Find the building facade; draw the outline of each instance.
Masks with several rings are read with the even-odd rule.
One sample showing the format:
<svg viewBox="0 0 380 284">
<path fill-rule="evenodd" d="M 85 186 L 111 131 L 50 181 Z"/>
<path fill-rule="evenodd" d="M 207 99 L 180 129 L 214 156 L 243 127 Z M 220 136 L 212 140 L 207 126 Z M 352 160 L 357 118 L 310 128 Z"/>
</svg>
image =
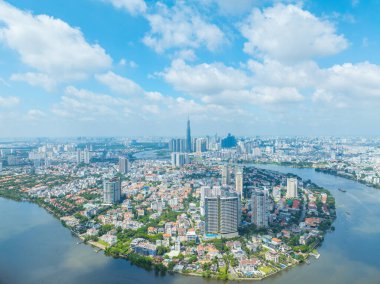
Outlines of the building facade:
<svg viewBox="0 0 380 284">
<path fill-rule="evenodd" d="M 239 197 L 237 194 L 211 196 L 206 196 L 204 208 L 205 208 L 205 231 L 206 235 L 208 234 L 217 235 L 221 236 L 225 238 L 229 238 L 238 236 L 238 229 L 240 222 L 239 201 Z"/>
<path fill-rule="evenodd" d="M 252 217 L 252 222 L 259 228 L 263 228 L 268 227 L 268 192 L 265 190 L 254 190 L 252 193 L 251 199 Z"/>
<path fill-rule="evenodd" d="M 112 204 L 119 203 L 121 199 L 121 182 L 120 178 L 111 178 L 113 179 L 105 180 L 103 182 L 103 202 L 106 204 Z"/>
<path fill-rule="evenodd" d="M 297 178 L 287 178 L 287 189 L 286 198 L 297 198 L 298 196 L 298 182 Z"/>
<path fill-rule="evenodd" d="M 123 174 L 127 174 L 129 170 L 129 162 L 127 158 L 125 157 L 120 157 L 119 160 L 119 172 Z"/>
</svg>

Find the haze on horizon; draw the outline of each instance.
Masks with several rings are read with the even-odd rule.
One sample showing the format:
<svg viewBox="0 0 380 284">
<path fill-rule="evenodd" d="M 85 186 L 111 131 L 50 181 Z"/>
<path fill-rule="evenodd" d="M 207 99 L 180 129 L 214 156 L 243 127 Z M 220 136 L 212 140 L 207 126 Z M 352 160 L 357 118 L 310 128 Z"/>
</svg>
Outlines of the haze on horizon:
<svg viewBox="0 0 380 284">
<path fill-rule="evenodd" d="M 376 27 L 380 26 L 380 2 L 354 0 L 332 1 L 301 1 L 239 0 L 233 1 L 223 0 L 169 1 L 156 2 L 139 0 L 67 0 L 63 6 L 54 1 L 42 1 L 0 0 L 0 137 L 57 136 L 184 136 L 186 120 L 190 114 L 193 135 L 217 134 L 293 136 L 361 135 L 372 136 L 380 135 L 378 124 L 380 120 L 380 43 Z"/>
</svg>

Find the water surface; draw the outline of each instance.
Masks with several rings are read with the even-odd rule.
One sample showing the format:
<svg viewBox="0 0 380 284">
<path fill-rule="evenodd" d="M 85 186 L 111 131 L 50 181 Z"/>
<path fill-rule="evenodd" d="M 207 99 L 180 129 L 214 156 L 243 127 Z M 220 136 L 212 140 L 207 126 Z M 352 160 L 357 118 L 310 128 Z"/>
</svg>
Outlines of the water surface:
<svg viewBox="0 0 380 284">
<path fill-rule="evenodd" d="M 35 204 L 16 202 L 0 198 L 0 284 L 55 283 L 135 283 L 146 284 L 159 283 L 188 284 L 223 283 L 214 280 L 176 275 L 158 276 L 153 272 L 149 272 L 131 265 L 127 261 L 104 256 L 102 252 L 97 253 L 89 246 L 82 244 L 77 245 L 78 240 L 57 220 Z M 336 198 L 337 209 L 336 232 L 328 233 L 322 246 L 319 250 L 321 257 L 317 260 L 313 260 L 310 265 L 302 265 L 260 282 L 266 284 L 284 284 L 305 283 L 310 284 L 333 283 L 357 283 L 380 284 L 380 190 L 373 189 L 356 182 L 316 172 L 311 169 L 298 169 L 269 165 L 260 167 L 297 174 L 304 179 L 310 179 L 317 184 L 329 189 Z M 339 192 L 338 188 L 347 189 L 346 193 Z"/>
</svg>

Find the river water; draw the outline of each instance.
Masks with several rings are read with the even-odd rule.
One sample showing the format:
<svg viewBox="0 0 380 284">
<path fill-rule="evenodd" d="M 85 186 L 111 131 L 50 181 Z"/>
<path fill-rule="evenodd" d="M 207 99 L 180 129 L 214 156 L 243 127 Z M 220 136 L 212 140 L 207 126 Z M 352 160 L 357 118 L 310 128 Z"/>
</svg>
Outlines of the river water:
<svg viewBox="0 0 380 284">
<path fill-rule="evenodd" d="M 158 276 L 153 272 L 149 272 L 131 265 L 127 261 L 104 256 L 102 252 L 97 253 L 89 246 L 82 244 L 77 244 L 78 240 L 53 217 L 44 210 L 33 204 L 10 201 L 0 198 L 0 284 L 55 283 L 134 283 L 146 284 L 159 283 L 188 284 L 223 283 L 213 280 L 208 280 L 197 277 L 191 277 L 176 275 Z M 279 274 L 260 283 L 290 284 L 299 283 L 315 284 L 328 283 L 359 283 L 380 284 L 380 190 L 369 188 L 356 182 L 316 172 L 311 169 L 296 169 L 270 165 L 262 167 L 287 173 L 291 172 L 298 175 L 304 179 L 310 179 L 317 184 L 329 189 L 336 198 L 337 208 L 337 219 L 334 224 L 336 228 L 335 232 L 327 234 L 324 243 L 319 250 L 321 257 L 317 260 L 312 260 L 310 265 L 302 265 Z M 346 189 L 346 193 L 339 192 L 338 188 Z"/>
</svg>

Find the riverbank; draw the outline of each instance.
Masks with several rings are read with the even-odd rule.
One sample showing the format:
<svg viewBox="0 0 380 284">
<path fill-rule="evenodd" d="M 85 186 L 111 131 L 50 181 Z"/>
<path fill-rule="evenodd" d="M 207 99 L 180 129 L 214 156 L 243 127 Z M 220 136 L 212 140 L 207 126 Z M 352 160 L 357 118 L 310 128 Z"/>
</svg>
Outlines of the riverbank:
<svg viewBox="0 0 380 284">
<path fill-rule="evenodd" d="M 61 210 L 71 208 L 76 203 L 67 196 L 47 198 L 31 197 L 40 195 L 28 195 L 29 189 L 14 191 L 23 199 L 36 203 L 58 219 L 71 230 L 72 234 L 104 251 L 106 255 L 126 259 L 132 263 L 148 270 L 153 269 L 159 273 L 178 272 L 182 274 L 194 273 L 198 276 L 216 279 L 231 279 L 235 280 L 252 279 L 251 275 L 256 275 L 255 279 L 262 279 L 275 275 L 289 267 L 293 267 L 295 262 L 308 259 L 314 244 L 320 243 L 335 218 L 335 211 L 329 211 L 328 207 L 335 209 L 334 203 L 326 203 L 326 209 L 322 210 L 322 205 L 315 209 L 322 218 L 313 219 L 310 228 L 299 228 L 300 216 L 306 216 L 298 212 L 306 210 L 304 206 L 299 206 L 311 196 L 316 200 L 320 200 L 322 192 L 330 196 L 332 195 L 327 191 L 321 191 L 321 188 L 305 182 L 305 191 L 300 192 L 298 199 L 298 204 L 292 205 L 293 201 L 283 199 L 282 207 L 289 209 L 283 217 L 283 224 L 272 222 L 270 230 L 256 230 L 255 226 L 248 226 L 240 232 L 240 236 L 232 242 L 224 239 L 212 241 L 204 240 L 201 231 L 197 232 L 199 237 L 198 242 L 187 244 L 186 238 L 181 239 L 178 257 L 166 253 L 173 250 L 173 244 L 179 237 L 170 235 L 165 242 L 164 249 L 159 254 L 158 249 L 164 241 L 163 233 L 157 234 L 158 229 L 164 230 L 164 225 L 168 222 L 172 223 L 181 222 L 186 217 L 180 217 L 181 213 L 188 212 L 190 202 L 197 202 L 190 191 L 187 191 L 182 210 L 175 212 L 168 209 L 155 221 L 145 217 L 131 216 L 135 225 L 140 226 L 136 229 L 122 229 L 120 222 L 117 226 L 112 220 L 104 222 L 106 211 L 111 209 L 114 215 L 116 209 L 120 214 L 129 213 L 120 207 L 109 208 L 105 210 L 99 207 L 99 211 L 89 217 L 84 211 L 84 206 L 78 206 L 69 212 Z M 266 171 L 258 170 L 262 182 L 268 183 L 279 186 L 286 175 L 279 175 Z M 155 252 L 148 256 L 140 254 L 131 245 L 132 241 L 142 239 L 147 243 L 155 248 Z M 286 238 L 281 230 L 298 227 L 296 235 L 292 233 L 292 239 Z M 243 260 L 248 260 L 256 263 L 255 268 L 248 266 L 249 272 L 241 262 Z M 213 258 L 207 256 L 208 249 L 214 252 Z M 246 175 L 257 176 L 249 168 Z M 149 235 L 148 228 L 157 232 Z M 110 246 L 103 244 L 111 238 Z M 224 269 L 231 266 L 231 273 Z M 23 184 L 22 180 L 17 177 L 18 183 Z M 80 194 L 76 200 L 84 198 Z M 244 216 L 244 220 L 250 220 L 248 216 Z M 102 217 L 103 222 L 99 221 L 98 217 Z M 305 239 L 300 241 L 301 234 Z M 64 216 L 68 218 L 64 220 L 60 218 Z M 98 237 L 103 242 L 97 241 Z M 206 247 L 205 253 L 202 246 Z M 273 239 L 277 243 L 272 243 Z M 138 205 L 142 202 L 138 201 Z"/>
<path fill-rule="evenodd" d="M 114 259 L 95 252 L 89 245 L 77 245 L 78 239 L 66 233 L 60 222 L 53 221 L 50 213 L 29 202 L 12 202 L 7 199 L 0 198 L 0 215 L 8 217 L 0 220 L 0 283 L 29 284 L 50 283 L 93 284 L 114 283 L 132 283 L 149 284 L 153 283 L 164 284 L 172 283 L 181 284 L 219 284 L 223 282 L 188 275 L 184 277 L 177 273 L 173 274 L 169 273 L 164 277 L 157 275 L 154 271 L 150 272 L 132 266 L 120 259 Z M 329 283 L 360 283 L 377 284 L 380 273 L 379 245 L 380 231 L 378 224 L 380 192 L 353 181 L 316 172 L 312 169 L 281 168 L 272 166 L 267 169 L 285 172 L 291 172 L 301 177 L 305 180 L 310 179 L 319 185 L 330 189 L 336 198 L 338 208 L 349 208 L 351 215 L 347 216 L 344 209 L 338 210 L 338 217 L 334 223 L 336 229 L 333 234 L 327 234 L 322 246 L 318 249 L 321 256 L 318 261 L 311 261 L 311 265 L 296 265 L 284 273 L 277 274 L 269 278 L 262 280 L 262 284 L 282 284 L 305 283 L 312 284 Z M 350 188 L 350 194 L 341 194 L 337 188 Z M 229 283 L 239 284 L 230 279 Z"/>
<path fill-rule="evenodd" d="M 359 179 L 349 174 L 343 174 L 338 172 L 338 171 L 326 168 L 315 168 L 316 173 L 317 172 L 343 178 L 357 182 L 358 182 L 362 184 L 376 189 L 380 189 L 380 185 L 376 185 L 366 182 L 365 180 Z"/>
</svg>

